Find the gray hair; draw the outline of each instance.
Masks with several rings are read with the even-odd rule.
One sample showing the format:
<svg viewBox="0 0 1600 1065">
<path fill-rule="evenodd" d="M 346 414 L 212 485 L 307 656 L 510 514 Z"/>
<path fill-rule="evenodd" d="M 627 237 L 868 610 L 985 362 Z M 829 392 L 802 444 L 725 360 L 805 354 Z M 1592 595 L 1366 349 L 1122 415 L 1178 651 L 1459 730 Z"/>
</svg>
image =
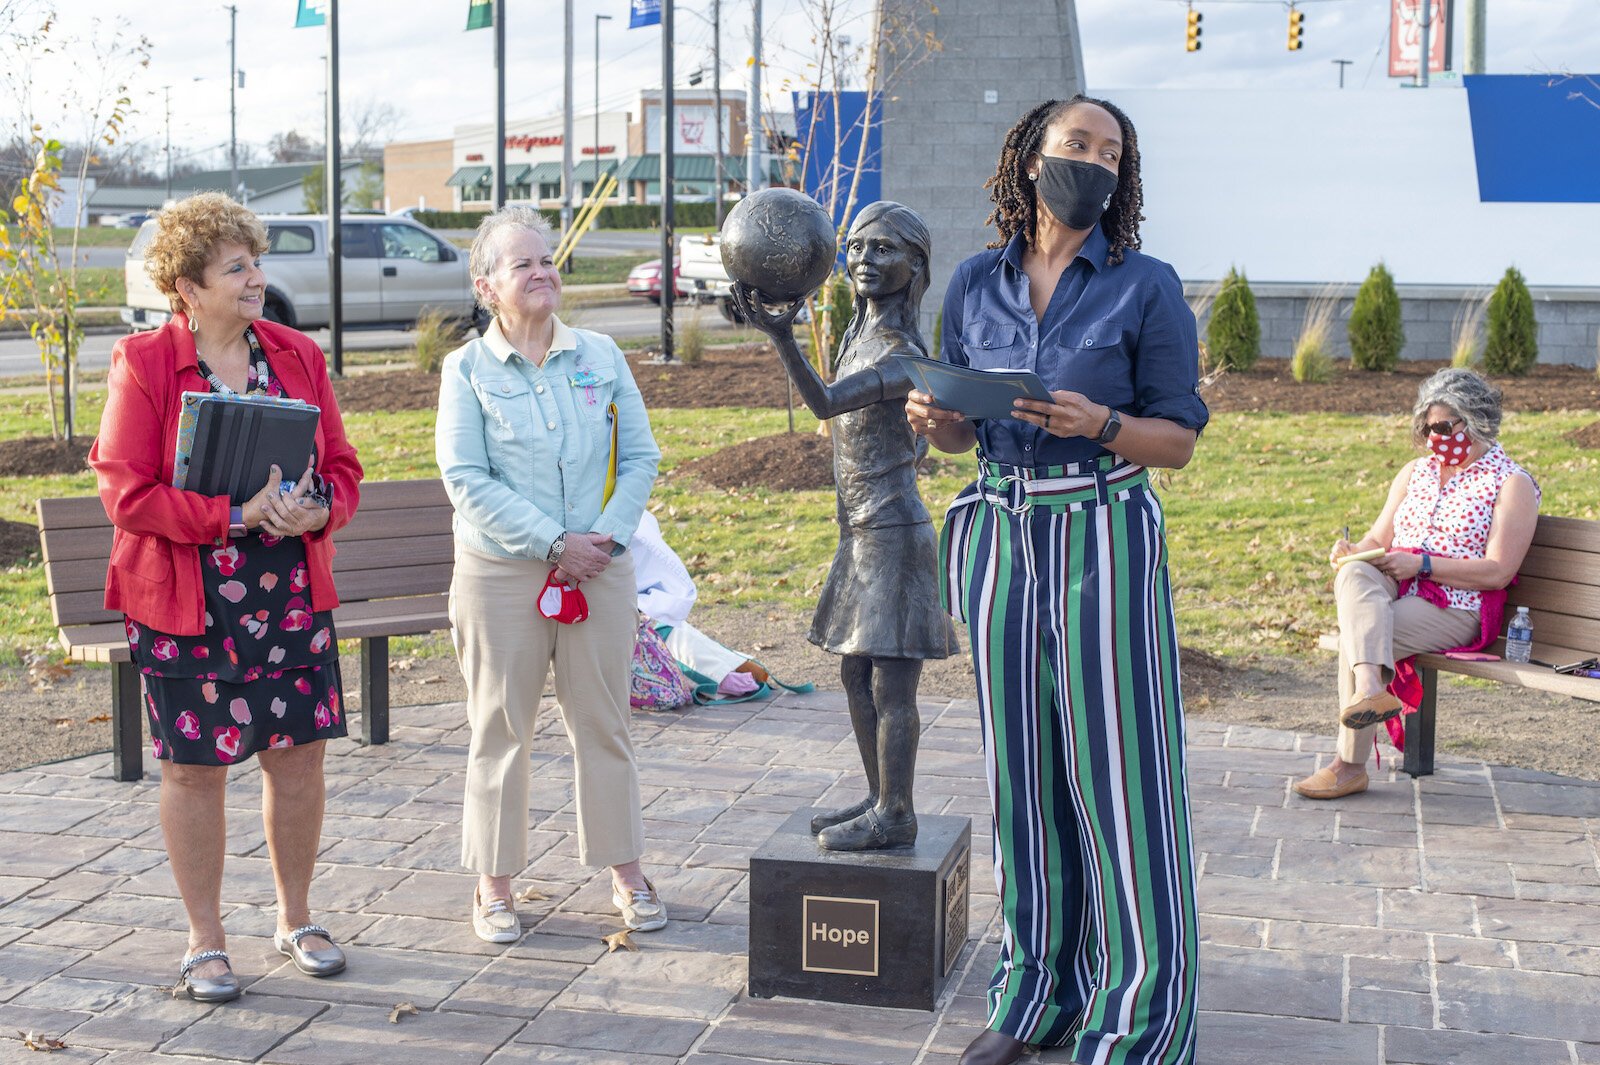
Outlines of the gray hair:
<svg viewBox="0 0 1600 1065">
<path fill-rule="evenodd" d="M 497 308 L 477 292 L 475 281 L 480 278 L 486 278 L 495 270 L 505 237 L 512 231 L 523 230 L 538 233 L 553 252 L 557 242 L 554 228 L 541 212 L 528 205 L 507 205 L 490 212 L 480 221 L 469 252 L 469 274 L 474 284 L 474 295 L 479 305 L 493 314 Z"/>
<path fill-rule="evenodd" d="M 1427 412 L 1434 405 L 1446 407 L 1465 423 L 1465 432 L 1475 441 L 1490 445 L 1496 442 L 1502 418 L 1502 391 L 1480 375 L 1468 369 L 1444 368 L 1432 375 L 1420 387 L 1413 411 L 1412 434 L 1413 442 L 1420 446 L 1427 440 Z"/>
</svg>

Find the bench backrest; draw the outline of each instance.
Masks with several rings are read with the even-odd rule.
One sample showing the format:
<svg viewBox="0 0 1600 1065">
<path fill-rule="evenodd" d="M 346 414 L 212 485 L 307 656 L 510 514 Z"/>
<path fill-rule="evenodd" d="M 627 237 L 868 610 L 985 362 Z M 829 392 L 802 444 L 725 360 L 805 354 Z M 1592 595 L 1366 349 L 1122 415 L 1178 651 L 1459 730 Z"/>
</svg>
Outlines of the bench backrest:
<svg viewBox="0 0 1600 1065">
<path fill-rule="evenodd" d="M 333 569 L 342 604 L 407 596 L 447 593 L 453 569 L 452 509 L 439 479 L 363 483 L 359 509 L 349 525 L 337 533 Z M 48 592 L 56 626 L 65 627 L 122 620 L 119 614 L 103 608 L 105 579 L 112 544 L 112 526 L 98 497 L 40 499 L 37 504 Z"/>
<path fill-rule="evenodd" d="M 1600 521 L 1544 516 L 1539 519 L 1531 548 L 1508 595 L 1508 619 L 1517 606 L 1527 606 L 1534 625 L 1535 656 L 1557 665 L 1600 654 Z M 1498 642 L 1492 650 L 1499 652 Z"/>
</svg>

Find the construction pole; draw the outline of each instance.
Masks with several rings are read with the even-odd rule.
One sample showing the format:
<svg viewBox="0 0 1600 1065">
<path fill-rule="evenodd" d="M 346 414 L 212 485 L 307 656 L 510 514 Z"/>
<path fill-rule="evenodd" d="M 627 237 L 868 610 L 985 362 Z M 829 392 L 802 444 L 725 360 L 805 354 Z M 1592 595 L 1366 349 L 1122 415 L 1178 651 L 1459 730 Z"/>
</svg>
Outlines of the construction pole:
<svg viewBox="0 0 1600 1065">
<path fill-rule="evenodd" d="M 239 185 L 236 126 L 236 91 L 238 80 L 236 57 L 237 5 L 227 5 L 227 9 L 230 13 L 230 34 L 229 41 L 230 63 L 230 195 L 242 200 Z"/>
<path fill-rule="evenodd" d="M 573 164 L 574 108 L 574 0 L 564 0 L 564 88 L 562 154 L 562 190 L 560 216 L 562 239 L 566 240 L 572 228 L 574 182 Z M 575 258 L 569 254 L 564 265 L 564 272 L 571 273 Z"/>
<path fill-rule="evenodd" d="M 714 218 L 715 227 L 720 231 L 723 215 L 723 199 L 726 187 L 724 155 L 724 125 L 721 83 L 720 34 L 720 0 L 712 0 L 712 17 L 714 64 L 713 82 L 716 134 Z"/>
<path fill-rule="evenodd" d="M 341 220 L 342 179 L 340 137 L 338 20 L 339 0 L 328 0 L 326 13 L 328 61 L 327 67 L 326 142 L 325 149 L 326 191 L 325 195 L 328 219 L 330 346 L 332 375 L 342 377 L 342 243 Z"/>
<path fill-rule="evenodd" d="M 1465 74 L 1486 74 L 1486 0 L 1466 0 L 1466 9 L 1467 13 L 1465 35 L 1466 53 Z"/>
<path fill-rule="evenodd" d="M 1430 43 L 1431 13 L 1433 0 L 1420 0 L 1419 66 L 1417 74 L 1416 86 L 1420 88 L 1428 88 L 1429 84 L 1431 48 Z"/>
<path fill-rule="evenodd" d="M 764 137 L 762 130 L 761 106 L 762 0 L 753 0 L 752 49 L 751 71 L 746 110 L 748 139 L 747 152 L 747 194 L 752 193 L 763 187 L 763 159 Z"/>
<path fill-rule="evenodd" d="M 673 60 L 674 14 L 672 0 L 661 0 L 662 58 L 662 72 L 660 212 L 661 246 L 661 362 L 671 362 L 674 358 L 673 312 L 676 292 L 676 269 L 673 233 L 674 221 L 673 189 L 675 162 L 675 114 L 673 80 L 674 73 Z"/>
<path fill-rule="evenodd" d="M 496 209 L 504 206 L 507 200 L 506 161 L 505 21 L 506 6 L 505 0 L 494 0 L 493 22 L 496 81 L 494 172 L 494 205 Z"/>
</svg>

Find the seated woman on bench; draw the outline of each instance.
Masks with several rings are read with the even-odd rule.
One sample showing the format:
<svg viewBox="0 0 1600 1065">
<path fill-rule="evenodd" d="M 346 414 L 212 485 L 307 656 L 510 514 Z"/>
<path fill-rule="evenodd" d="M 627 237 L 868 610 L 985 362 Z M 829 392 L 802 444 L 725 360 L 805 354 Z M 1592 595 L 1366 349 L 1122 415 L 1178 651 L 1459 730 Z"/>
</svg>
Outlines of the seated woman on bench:
<svg viewBox="0 0 1600 1065">
<path fill-rule="evenodd" d="M 1339 624 L 1339 693 L 1341 710 L 1337 756 L 1329 765 L 1293 785 L 1297 793 L 1310 799 L 1335 799 L 1367 790 L 1365 764 L 1378 725 L 1402 713 L 1402 700 L 1389 689 L 1397 661 L 1419 653 L 1482 648 L 1494 640 L 1500 629 L 1506 588 L 1516 576 L 1534 535 L 1540 495 L 1533 478 L 1507 456 L 1496 440 L 1502 417 L 1500 390 L 1470 370 L 1446 368 L 1422 383 L 1413 412 L 1412 439 L 1430 453 L 1406 464 L 1393 481 L 1385 506 L 1365 536 L 1353 544 L 1341 538 L 1330 551 Z M 1339 562 L 1344 556 L 1376 550 L 1384 552 L 1368 561 Z"/>
</svg>

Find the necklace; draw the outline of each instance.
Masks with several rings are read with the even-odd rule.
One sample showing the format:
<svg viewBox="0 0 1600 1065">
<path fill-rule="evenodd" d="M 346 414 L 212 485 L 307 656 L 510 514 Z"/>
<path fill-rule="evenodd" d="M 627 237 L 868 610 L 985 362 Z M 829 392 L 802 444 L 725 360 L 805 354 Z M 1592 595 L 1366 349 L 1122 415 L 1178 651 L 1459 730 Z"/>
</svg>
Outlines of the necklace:
<svg viewBox="0 0 1600 1065">
<path fill-rule="evenodd" d="M 246 385 L 245 391 L 247 394 L 268 392 L 271 384 L 270 368 L 253 330 L 247 328 L 245 335 L 250 351 Z M 214 392 L 226 395 L 238 394 L 235 390 L 226 385 L 208 365 L 203 358 L 197 355 L 198 367 Z"/>
</svg>

